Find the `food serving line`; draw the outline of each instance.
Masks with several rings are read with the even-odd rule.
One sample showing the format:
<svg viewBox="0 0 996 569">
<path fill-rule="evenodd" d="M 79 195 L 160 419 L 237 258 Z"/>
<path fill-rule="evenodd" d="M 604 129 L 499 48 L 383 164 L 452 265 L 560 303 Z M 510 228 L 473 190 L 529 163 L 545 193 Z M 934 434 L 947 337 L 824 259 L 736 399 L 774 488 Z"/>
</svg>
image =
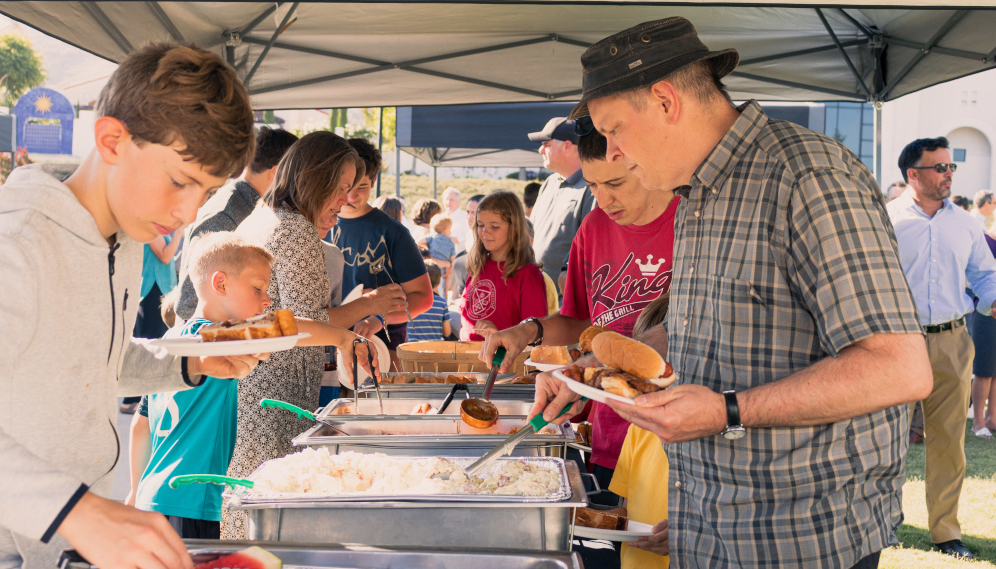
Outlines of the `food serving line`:
<svg viewBox="0 0 996 569">
<path fill-rule="evenodd" d="M 225 483 L 224 508 L 248 511 L 248 534 L 251 544 L 265 544 L 289 565 L 369 567 L 417 565 L 416 558 L 438 567 L 581 567 L 580 557 L 570 552 L 574 534 L 573 520 L 576 509 L 587 506 L 587 493 L 577 463 L 565 459 L 568 446 L 578 442 L 569 422 L 563 425 L 545 424 L 534 432 L 525 419 L 534 398 L 534 385 L 509 383 L 514 374 L 496 377 L 486 386 L 489 374 L 476 372 L 418 372 L 421 382 L 415 384 L 411 373 L 383 374 L 384 382 L 370 382 L 354 391 L 353 397 L 337 399 L 313 413 L 281 402 L 263 400 L 263 407 L 281 407 L 316 423 L 291 441 L 300 449 L 322 449 L 331 455 L 380 453 L 402 461 L 441 457 L 464 469 L 518 432 L 522 440 L 478 474 L 499 478 L 508 464 L 519 461 L 555 472 L 559 490 L 537 495 L 468 494 L 272 492 L 260 480 L 269 462 L 262 465 L 243 481 L 215 476 L 181 476 L 170 485 L 197 482 Z M 461 415 L 461 404 L 468 398 L 486 396 L 497 410 L 497 420 L 487 428 L 472 427 Z M 338 565 L 340 558 L 356 557 L 360 551 L 344 543 L 377 549 L 377 553 L 361 563 Z M 222 553 L 232 544 L 225 543 L 221 550 L 208 543 L 187 542 L 193 554 Z M 298 559 L 323 559 L 323 564 L 294 561 Z"/>
</svg>

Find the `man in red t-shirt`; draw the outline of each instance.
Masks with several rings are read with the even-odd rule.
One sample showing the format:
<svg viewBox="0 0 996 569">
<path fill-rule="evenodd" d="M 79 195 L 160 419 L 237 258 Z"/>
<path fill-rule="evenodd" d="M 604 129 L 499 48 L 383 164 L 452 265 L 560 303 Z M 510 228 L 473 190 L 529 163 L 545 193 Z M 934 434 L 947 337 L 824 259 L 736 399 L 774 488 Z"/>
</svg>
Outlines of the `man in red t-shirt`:
<svg viewBox="0 0 996 569">
<path fill-rule="evenodd" d="M 584 178 L 594 195 L 598 206 L 583 221 L 571 247 L 562 310 L 542 320 L 542 343 L 548 345 L 569 345 L 577 342 L 582 332 L 592 324 L 606 327 L 629 337 L 641 310 L 662 294 L 668 293 L 670 287 L 674 238 L 674 218 L 679 200 L 672 192 L 646 190 L 635 175 L 620 162 L 606 162 L 606 140 L 597 130 L 579 140 L 579 150 Z M 629 424 L 607 405 L 592 402 L 589 417 L 593 424 L 591 463 L 601 486 L 608 488 Z M 516 326 L 491 335 L 482 348 L 481 359 L 489 363 L 497 346 L 505 346 L 508 351 L 501 369 L 505 372 L 520 352 L 539 339 L 540 328 L 534 321 L 528 320 Z M 607 491 L 591 500 L 597 503 L 613 504 L 618 498 Z M 667 342 L 662 328 L 648 333 L 660 342 Z"/>
</svg>

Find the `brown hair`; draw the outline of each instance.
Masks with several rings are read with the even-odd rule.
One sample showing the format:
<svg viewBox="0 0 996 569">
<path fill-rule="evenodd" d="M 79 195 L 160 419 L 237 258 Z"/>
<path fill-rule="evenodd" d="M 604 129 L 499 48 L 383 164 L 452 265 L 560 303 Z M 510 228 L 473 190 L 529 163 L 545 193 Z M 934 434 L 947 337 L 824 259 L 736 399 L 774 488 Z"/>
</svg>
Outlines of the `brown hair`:
<svg viewBox="0 0 996 569">
<path fill-rule="evenodd" d="M 413 221 L 416 225 L 423 226 L 421 225 L 429 224 L 433 216 L 443 211 L 442 205 L 438 202 L 434 200 L 426 198 L 422 198 L 417 201 L 413 209 L 415 215 Z"/>
<path fill-rule="evenodd" d="M 535 259 L 533 249 L 529 242 L 528 229 L 521 200 L 516 194 L 505 190 L 496 190 L 484 198 L 479 205 L 478 214 L 483 211 L 490 211 L 500 216 L 505 222 L 509 223 L 509 231 L 508 240 L 511 246 L 504 265 L 504 279 L 513 278 L 518 270 L 529 264 L 535 263 Z M 468 251 L 467 272 L 476 281 L 483 269 L 490 255 L 480 238 L 479 234 L 475 231 L 474 246 Z"/>
<path fill-rule="evenodd" d="M 139 48 L 120 64 L 100 93 L 96 107 L 97 115 L 116 118 L 123 123 L 137 144 L 148 143 L 169 146 L 178 142 L 184 145 L 181 155 L 186 160 L 196 161 L 214 176 L 237 177 L 249 163 L 254 153 L 253 113 L 248 93 L 233 69 L 216 55 L 192 46 L 158 41 Z"/>
<path fill-rule="evenodd" d="M 275 209 L 281 207 L 301 214 L 313 225 L 320 216 L 325 203 L 341 189 L 341 176 L 346 165 L 353 164 L 357 167 L 356 179 L 364 175 L 363 163 L 353 148 L 342 137 L 326 131 L 315 131 L 303 137 L 291 146 L 279 163 L 273 182 L 263 197 L 264 203 Z"/>
<path fill-rule="evenodd" d="M 430 281 L 431 287 L 434 291 L 438 287 L 442 278 L 442 269 L 432 261 L 425 261 L 425 264 Z"/>
<path fill-rule="evenodd" d="M 243 237 L 231 232 L 216 232 L 201 236 L 191 251 L 190 268 L 190 277 L 196 290 L 205 284 L 216 271 L 224 271 L 229 278 L 234 278 L 254 262 L 265 262 L 272 267 L 274 260 L 273 256 L 264 248 L 251 244 Z"/>
<path fill-rule="evenodd" d="M 702 103 L 709 103 L 717 96 L 732 104 L 732 101 L 725 86 L 722 82 L 711 59 L 707 59 L 692 64 L 673 73 L 661 79 L 672 84 L 675 90 L 690 95 Z M 653 85 L 621 93 L 636 109 L 643 110 L 646 105 L 646 96 L 652 89 Z"/>
<path fill-rule="evenodd" d="M 372 183 L 375 180 L 381 171 L 382 159 L 382 155 L 380 151 L 366 139 L 360 138 L 351 138 L 348 142 L 357 152 L 360 159 L 364 162 L 365 168 L 365 172 L 356 178 L 358 179 L 365 175 L 369 176 Z"/>
<path fill-rule="evenodd" d="M 453 219 L 447 214 L 440 213 L 433 216 L 430 222 L 430 227 L 434 232 L 439 233 L 453 226 Z"/>
<path fill-rule="evenodd" d="M 373 207 L 382 211 L 397 221 L 401 223 L 404 213 L 404 205 L 402 201 L 392 196 L 382 195 L 373 202 Z"/>
</svg>

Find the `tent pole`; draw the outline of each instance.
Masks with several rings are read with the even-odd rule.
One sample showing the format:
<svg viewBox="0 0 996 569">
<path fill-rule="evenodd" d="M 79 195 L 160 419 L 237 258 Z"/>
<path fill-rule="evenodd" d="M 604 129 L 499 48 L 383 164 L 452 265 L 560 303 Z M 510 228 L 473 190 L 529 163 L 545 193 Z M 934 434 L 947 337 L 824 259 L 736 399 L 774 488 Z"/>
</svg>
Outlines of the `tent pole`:
<svg viewBox="0 0 996 569">
<path fill-rule="evenodd" d="M 874 104 L 874 162 L 875 168 L 874 172 L 878 184 L 882 189 L 882 111 L 883 103 L 877 100 Z"/>
<path fill-rule="evenodd" d="M 396 185 L 396 196 L 401 197 L 401 154 L 400 147 L 396 141 L 395 145 L 395 149 Z"/>
<path fill-rule="evenodd" d="M 438 194 L 437 177 L 437 168 L 434 164 L 433 169 L 433 198 L 435 201 L 438 197 L 437 192 Z"/>
<path fill-rule="evenodd" d="M 383 107 L 380 107 L 379 116 L 379 122 L 377 144 L 378 153 L 382 156 L 383 144 Z M 381 175 L 378 173 L 376 185 L 376 197 L 380 197 L 381 193 Z"/>
</svg>

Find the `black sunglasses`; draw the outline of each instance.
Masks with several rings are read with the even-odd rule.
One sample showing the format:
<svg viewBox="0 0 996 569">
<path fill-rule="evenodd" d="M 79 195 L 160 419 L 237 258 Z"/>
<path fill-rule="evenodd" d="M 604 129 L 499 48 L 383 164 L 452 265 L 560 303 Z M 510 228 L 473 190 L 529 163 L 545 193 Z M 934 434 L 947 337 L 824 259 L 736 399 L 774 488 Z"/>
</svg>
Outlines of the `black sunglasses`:
<svg viewBox="0 0 996 569">
<path fill-rule="evenodd" d="M 945 173 L 949 168 L 952 173 L 956 172 L 958 166 L 954 163 L 940 163 L 930 166 L 913 167 L 913 169 L 933 169 L 939 173 Z"/>
<path fill-rule="evenodd" d="M 591 119 L 590 115 L 585 115 L 575 120 L 574 128 L 576 136 L 582 137 L 588 135 L 595 130 L 592 119 Z"/>
</svg>

